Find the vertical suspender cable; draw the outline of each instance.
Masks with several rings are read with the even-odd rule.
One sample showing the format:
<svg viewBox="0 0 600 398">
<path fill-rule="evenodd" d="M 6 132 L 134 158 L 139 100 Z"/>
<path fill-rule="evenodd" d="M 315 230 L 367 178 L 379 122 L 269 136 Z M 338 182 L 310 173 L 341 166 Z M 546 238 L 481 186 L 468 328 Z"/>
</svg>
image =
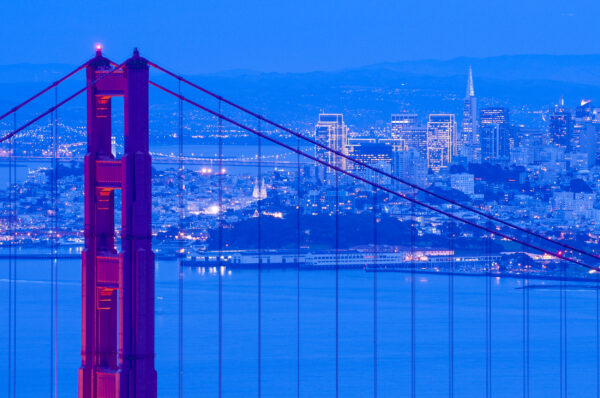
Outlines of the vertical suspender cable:
<svg viewBox="0 0 600 398">
<path fill-rule="evenodd" d="M 526 394 L 527 398 L 529 398 L 530 394 L 530 294 L 529 283 L 530 285 L 529 269 L 527 269 L 526 276 L 526 338 Z"/>
<path fill-rule="evenodd" d="M 297 317 L 296 321 L 297 331 L 297 354 L 297 372 L 296 376 L 297 390 L 297 398 L 300 398 L 300 320 L 300 287 L 301 279 L 300 267 L 301 233 L 300 229 L 301 225 L 300 221 L 301 213 L 301 162 L 300 155 L 298 152 L 297 157 L 297 212 L 296 216 L 297 248 L 296 260 L 297 272 L 297 293 L 296 301 L 297 307 Z M 300 151 L 300 139 L 298 136 L 297 141 L 297 147 Z"/>
<path fill-rule="evenodd" d="M 58 164 L 58 148 L 59 144 L 58 123 L 58 86 L 55 89 L 55 108 L 56 106 L 54 123 L 55 129 L 55 136 L 54 140 L 55 144 L 54 156 L 56 164 L 55 185 L 54 216 L 54 228 L 56 241 L 54 267 L 54 300 L 55 304 L 54 309 L 54 387 L 54 397 L 58 398 L 58 316 L 59 303 L 58 298 L 58 278 L 59 274 L 58 255 L 59 236 L 58 231 L 59 220 L 58 203 L 58 181 L 59 177 Z"/>
<path fill-rule="evenodd" d="M 485 298 L 486 307 L 485 311 L 486 319 L 485 323 L 486 327 L 486 388 L 486 398 L 490 398 L 492 394 L 491 367 L 491 274 L 492 268 L 491 245 L 492 234 L 489 232 L 486 240 L 486 264 L 485 287 L 485 292 L 486 300 Z M 492 226 L 488 221 L 488 229 L 492 229 Z"/>
<path fill-rule="evenodd" d="M 416 226 L 414 202 L 411 202 L 411 229 L 410 233 L 411 247 L 411 302 L 411 397 L 416 398 L 416 352 L 415 348 L 416 340 L 416 330 L 415 326 L 416 318 L 416 295 L 415 265 L 415 254 Z"/>
<path fill-rule="evenodd" d="M 335 248 L 335 394 L 336 398 L 339 398 L 339 176 L 337 171 L 335 171 Z M 338 161 L 336 156 L 336 165 Z"/>
<path fill-rule="evenodd" d="M 523 398 L 527 398 L 526 377 L 526 343 L 526 292 L 527 288 L 526 281 L 526 275 L 527 273 L 526 264 L 519 261 L 518 260 L 517 265 L 521 270 L 522 274 L 521 282 L 522 288 L 522 394 Z M 524 259 L 524 256 L 519 257 Z"/>
<path fill-rule="evenodd" d="M 454 231 L 455 226 L 453 221 L 449 219 L 449 241 L 450 251 L 449 274 L 448 280 L 449 286 L 448 286 L 449 326 L 448 334 L 449 342 L 449 376 L 448 394 L 449 398 L 454 398 L 454 257 L 455 245 L 454 247 L 455 229 Z"/>
<path fill-rule="evenodd" d="M 218 166 L 219 170 L 218 179 L 218 228 L 219 266 L 221 265 L 223 241 L 223 176 L 224 172 L 223 165 L 223 151 L 222 128 L 222 119 L 218 117 Z M 222 398 L 222 335 L 223 313 L 223 303 L 222 299 L 223 287 L 222 273 L 219 267 L 218 278 L 218 348 L 218 397 Z M 222 101 L 219 98 L 218 107 L 218 112 L 221 114 Z"/>
<path fill-rule="evenodd" d="M 559 291 L 559 330 L 560 328 L 559 337 L 560 340 L 559 345 L 559 352 L 560 356 L 559 363 L 559 373 L 560 371 L 559 381 L 560 391 L 559 396 L 562 398 L 564 397 L 564 388 L 565 384 L 564 377 L 564 314 L 563 306 L 564 286 L 564 264 L 558 262 L 560 268 Z"/>
<path fill-rule="evenodd" d="M 597 271 L 595 274 L 596 278 L 596 398 L 600 398 L 600 275 Z"/>
<path fill-rule="evenodd" d="M 377 196 L 377 190 L 375 187 L 373 190 L 373 397 L 377 398 L 378 394 L 378 287 L 377 283 L 378 271 L 378 245 L 377 222 L 378 209 Z"/>
<path fill-rule="evenodd" d="M 58 352 L 57 348 L 58 334 L 58 265 L 57 261 L 58 235 L 58 153 L 58 135 L 57 110 L 54 110 L 52 120 L 53 135 L 52 146 L 52 161 L 51 198 L 53 210 L 51 238 L 51 335 L 51 347 L 50 354 L 51 364 L 50 396 L 57 397 L 57 362 Z M 58 102 L 57 86 L 54 90 L 55 98 L 55 107 Z"/>
<path fill-rule="evenodd" d="M 523 345 L 522 371 L 523 375 L 522 386 L 524 398 L 529 398 L 529 265 L 528 263 L 518 264 L 521 269 L 523 274 L 522 281 L 522 313 L 523 335 L 522 339 Z M 526 257 L 524 247 L 522 247 L 523 259 L 527 259 L 529 261 Z"/>
<path fill-rule="evenodd" d="M 55 243 L 54 216 L 52 213 L 51 218 L 48 222 L 50 255 L 50 299 L 49 301 L 50 305 L 49 322 L 50 342 L 49 347 L 50 371 L 49 396 L 52 397 L 54 388 L 54 303 L 54 271 Z M 52 141 L 51 146 L 52 155 L 51 162 L 51 173 L 49 181 L 50 185 L 49 189 L 50 195 L 49 199 L 52 210 L 55 208 L 54 203 L 56 199 L 55 187 L 54 182 L 56 170 L 56 160 L 54 146 L 55 146 L 54 137 L 54 111 L 50 115 L 50 124 Z"/>
<path fill-rule="evenodd" d="M 183 219 L 184 215 L 183 202 L 183 181 L 184 177 L 183 172 L 183 117 L 182 113 L 183 103 L 180 97 L 178 104 L 178 192 L 178 253 L 178 341 L 178 394 L 179 398 L 183 398 L 183 310 L 183 273 L 181 257 L 184 251 L 183 244 Z M 181 97 L 181 81 L 179 81 L 178 90 Z"/>
<path fill-rule="evenodd" d="M 263 190 L 262 177 L 262 139 L 259 135 L 258 140 L 258 195 L 257 204 L 258 216 L 257 220 L 258 228 L 257 240 L 258 252 L 258 268 L 257 272 L 258 286 L 258 346 L 258 369 L 257 373 L 258 391 L 258 397 L 260 398 L 262 393 L 262 224 L 262 194 Z M 257 131 L 261 132 L 261 124 L 259 118 Z"/>
<path fill-rule="evenodd" d="M 13 278 L 13 309 L 12 313 L 13 317 L 12 324 L 13 329 L 12 334 L 13 338 L 12 357 L 12 367 L 13 385 L 12 390 L 13 398 L 17 397 L 16 391 L 17 379 L 17 279 L 17 261 L 16 248 L 13 247 L 12 259 L 13 261 L 13 270 L 12 274 Z M 16 244 L 17 230 L 18 199 L 17 192 L 17 150 L 16 152 L 17 145 L 16 138 L 13 138 L 12 143 L 13 162 L 12 173 L 13 173 L 12 178 L 13 183 L 12 190 L 13 197 L 12 201 L 13 205 L 13 244 Z M 17 125 L 17 116 L 15 111 L 13 120 L 14 124 L 14 131 L 16 131 Z"/>
<path fill-rule="evenodd" d="M 492 269 L 491 246 L 492 234 L 488 234 L 485 247 L 485 256 L 486 260 L 485 269 L 485 394 L 486 398 L 490 398 L 492 389 L 491 354 L 491 330 L 492 332 L 491 323 L 491 273 Z M 492 227 L 488 221 L 488 230 Z"/>
<path fill-rule="evenodd" d="M 568 317 L 567 294 L 568 290 L 567 271 L 567 266 L 563 267 L 562 277 L 564 289 L 563 299 L 564 303 L 563 305 L 564 317 L 564 380 L 564 397 L 566 398 L 568 395 Z"/>
<path fill-rule="evenodd" d="M 13 151 L 13 147 L 12 143 L 15 138 L 11 138 L 8 142 L 9 160 L 9 175 L 8 192 L 7 190 L 9 204 L 8 215 L 9 256 L 8 267 L 9 279 L 8 294 L 8 319 L 7 323 L 8 327 L 8 340 L 7 373 L 7 397 L 10 398 L 12 391 L 12 379 L 13 375 L 12 370 L 12 346 L 13 330 L 12 326 L 13 316 L 12 312 L 13 308 L 13 269 L 14 229 L 13 211 L 14 213 L 13 192 L 13 159 L 15 155 Z"/>
</svg>

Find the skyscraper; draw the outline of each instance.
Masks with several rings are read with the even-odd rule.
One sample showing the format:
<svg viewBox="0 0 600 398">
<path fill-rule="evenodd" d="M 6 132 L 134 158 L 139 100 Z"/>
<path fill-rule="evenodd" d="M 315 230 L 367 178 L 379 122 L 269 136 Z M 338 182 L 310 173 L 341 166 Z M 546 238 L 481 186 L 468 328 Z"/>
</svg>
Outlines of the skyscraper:
<svg viewBox="0 0 600 398">
<path fill-rule="evenodd" d="M 490 107 L 481 109 L 480 114 L 480 137 L 482 157 L 483 161 L 497 160 L 501 158 L 508 160 L 510 153 L 510 123 L 509 112 L 507 108 L 499 107 Z"/>
<path fill-rule="evenodd" d="M 418 115 L 413 113 L 403 112 L 405 113 L 393 114 L 391 116 L 391 128 L 392 138 L 397 139 L 405 139 L 404 132 L 408 130 L 417 125 L 418 119 Z"/>
<path fill-rule="evenodd" d="M 460 135 L 457 140 L 457 146 L 456 150 L 458 155 L 465 156 L 471 161 L 478 162 L 480 157 L 479 152 L 480 139 L 477 118 L 477 103 L 474 90 L 472 71 L 471 67 L 469 67 L 468 81 L 466 95 L 464 102 L 463 116 L 461 126 L 461 130 Z"/>
<path fill-rule="evenodd" d="M 555 146 L 565 148 L 571 148 L 572 128 L 572 124 L 573 124 L 571 112 L 564 106 L 564 99 L 561 98 L 560 102 L 551 109 L 549 119 L 549 133 L 550 143 Z"/>
<path fill-rule="evenodd" d="M 586 153 L 588 164 L 589 167 L 596 165 L 597 149 L 597 136 L 598 130 L 597 125 L 594 121 L 593 109 L 590 100 L 582 100 L 580 106 L 576 107 L 572 128 L 572 136 L 570 150 L 577 153 Z"/>
<path fill-rule="evenodd" d="M 443 169 L 449 167 L 456 149 L 456 123 L 454 114 L 430 114 L 427 126 L 427 155 L 428 167 L 436 173 Z"/>
<path fill-rule="evenodd" d="M 391 130 L 392 140 L 394 140 L 401 143 L 403 145 L 395 145 L 396 149 L 401 148 L 402 150 L 409 149 L 417 149 L 424 157 L 426 156 L 427 140 L 427 136 L 426 127 L 418 124 L 418 114 L 405 112 L 404 113 L 394 114 L 391 115 Z"/>
<path fill-rule="evenodd" d="M 364 142 L 359 145 L 352 146 L 350 155 L 355 159 L 389 173 L 392 171 L 392 167 L 393 153 L 398 152 L 393 150 L 393 146 L 383 143 Z M 357 167 L 356 172 L 360 175 L 378 183 L 384 185 L 391 183 L 388 178 L 384 177 L 380 174 L 368 169 L 361 167 Z"/>
<path fill-rule="evenodd" d="M 316 126 L 315 133 L 315 140 L 319 143 L 325 145 L 334 150 L 347 154 L 347 133 L 348 129 L 344 122 L 342 114 L 327 114 L 323 113 L 319 115 L 319 120 Z M 320 159 L 343 169 L 346 169 L 346 159 L 338 156 L 317 146 L 315 150 L 315 156 Z M 332 170 L 326 167 L 326 173 Z"/>
</svg>

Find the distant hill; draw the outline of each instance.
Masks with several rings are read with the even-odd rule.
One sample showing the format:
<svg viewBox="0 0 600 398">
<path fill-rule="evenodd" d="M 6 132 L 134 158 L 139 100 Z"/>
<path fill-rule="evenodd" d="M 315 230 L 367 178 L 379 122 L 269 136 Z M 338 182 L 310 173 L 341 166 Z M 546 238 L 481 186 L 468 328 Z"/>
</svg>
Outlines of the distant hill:
<svg viewBox="0 0 600 398">
<path fill-rule="evenodd" d="M 38 64 L 22 63 L 24 64 L 0 65 L 0 83 L 25 83 L 48 82 L 53 82 L 73 70 L 77 66 L 65 64 Z"/>
<path fill-rule="evenodd" d="M 503 80 L 548 80 L 595 85 L 600 85 L 600 55 L 509 55 L 493 57 L 481 58 L 472 58 L 464 57 L 447 60 L 433 60 L 407 61 L 392 63 L 383 63 L 364 67 L 368 69 L 380 70 L 385 69 L 414 74 L 437 76 L 449 76 L 465 74 L 469 65 L 473 66 L 474 75 L 480 78 L 491 78 Z"/>
<path fill-rule="evenodd" d="M 458 58 L 450 60 L 429 60 L 386 63 L 336 71 L 321 71 L 306 73 L 262 73 L 242 70 L 190 76 L 192 80 L 231 99 L 282 122 L 293 125 L 297 128 L 311 128 L 320 110 L 344 113 L 348 123 L 359 128 L 387 123 L 391 113 L 404 109 L 419 112 L 423 120 L 428 112 L 453 112 L 460 116 L 466 85 L 467 67 L 472 64 L 476 91 L 480 106 L 501 105 L 510 107 L 514 121 L 529 124 L 540 123 L 540 116 L 528 111 L 546 109 L 563 95 L 568 105 L 574 106 L 584 97 L 600 104 L 600 55 L 564 56 L 530 55 L 516 55 L 485 58 Z M 52 65 L 21 64 L 0 67 L 0 104 L 13 104 L 71 70 L 73 66 L 56 64 Z M 83 83 L 83 74 L 61 90 L 61 94 L 73 91 Z M 160 94 L 153 94 L 152 100 L 162 104 L 172 104 L 172 100 Z M 154 76 L 161 81 L 174 83 L 165 78 Z"/>
</svg>

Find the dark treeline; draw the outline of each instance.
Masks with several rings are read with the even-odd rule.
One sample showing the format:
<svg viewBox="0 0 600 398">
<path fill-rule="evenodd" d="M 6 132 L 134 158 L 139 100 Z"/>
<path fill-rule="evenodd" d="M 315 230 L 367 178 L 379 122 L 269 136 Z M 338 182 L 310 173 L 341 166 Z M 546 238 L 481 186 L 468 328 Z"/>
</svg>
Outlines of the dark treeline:
<svg viewBox="0 0 600 398">
<path fill-rule="evenodd" d="M 324 215 L 301 215 L 300 220 L 300 246 L 324 250 L 336 248 L 336 232 L 335 217 Z M 261 232 L 261 245 L 263 249 L 293 249 L 297 247 L 298 238 L 297 219 L 293 215 L 282 219 L 264 215 L 260 220 Z M 338 248 L 345 249 L 374 243 L 373 218 L 372 213 L 365 212 L 360 214 L 340 214 L 338 221 Z M 228 223 L 223 226 L 223 249 L 253 249 L 258 247 L 258 219 L 256 217 L 233 223 Z M 407 247 L 411 247 L 411 222 L 401 221 L 394 217 L 383 215 L 378 217 L 377 228 L 377 245 L 385 245 Z M 456 252 L 472 252 L 481 253 L 482 248 L 486 247 L 486 238 L 481 236 L 482 232 L 469 228 L 460 228 L 454 225 L 455 238 L 453 244 Z M 450 236 L 450 223 L 445 223 L 440 228 L 440 234 L 427 234 L 419 235 L 415 230 L 414 235 L 415 248 L 447 248 L 451 247 Z M 218 231 L 214 229 L 209 231 L 208 250 L 218 249 Z M 496 241 L 489 241 L 492 252 L 497 252 L 503 249 Z M 459 237 L 465 233 L 474 235 L 469 237 Z"/>
</svg>

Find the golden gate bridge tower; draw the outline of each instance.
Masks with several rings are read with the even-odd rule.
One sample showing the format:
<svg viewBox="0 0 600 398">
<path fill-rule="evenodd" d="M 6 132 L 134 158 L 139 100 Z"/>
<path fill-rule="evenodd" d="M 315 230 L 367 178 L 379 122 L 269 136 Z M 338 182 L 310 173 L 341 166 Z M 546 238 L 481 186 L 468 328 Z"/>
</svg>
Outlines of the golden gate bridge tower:
<svg viewBox="0 0 600 398">
<path fill-rule="evenodd" d="M 157 386 L 154 362 L 154 257 L 151 245 L 151 159 L 149 153 L 149 70 L 147 61 L 135 49 L 133 57 L 127 60 L 119 70 L 113 70 L 113 64 L 101 55 L 101 47 L 97 47 L 96 57 L 87 64 L 87 153 L 85 157 L 85 248 L 82 254 L 82 337 L 81 366 L 79 370 L 79 398 L 156 397 Z M 121 159 L 115 159 L 111 151 L 111 101 L 113 97 L 124 97 L 124 153 Z M 115 249 L 114 192 L 121 188 L 121 252 Z"/>
</svg>

